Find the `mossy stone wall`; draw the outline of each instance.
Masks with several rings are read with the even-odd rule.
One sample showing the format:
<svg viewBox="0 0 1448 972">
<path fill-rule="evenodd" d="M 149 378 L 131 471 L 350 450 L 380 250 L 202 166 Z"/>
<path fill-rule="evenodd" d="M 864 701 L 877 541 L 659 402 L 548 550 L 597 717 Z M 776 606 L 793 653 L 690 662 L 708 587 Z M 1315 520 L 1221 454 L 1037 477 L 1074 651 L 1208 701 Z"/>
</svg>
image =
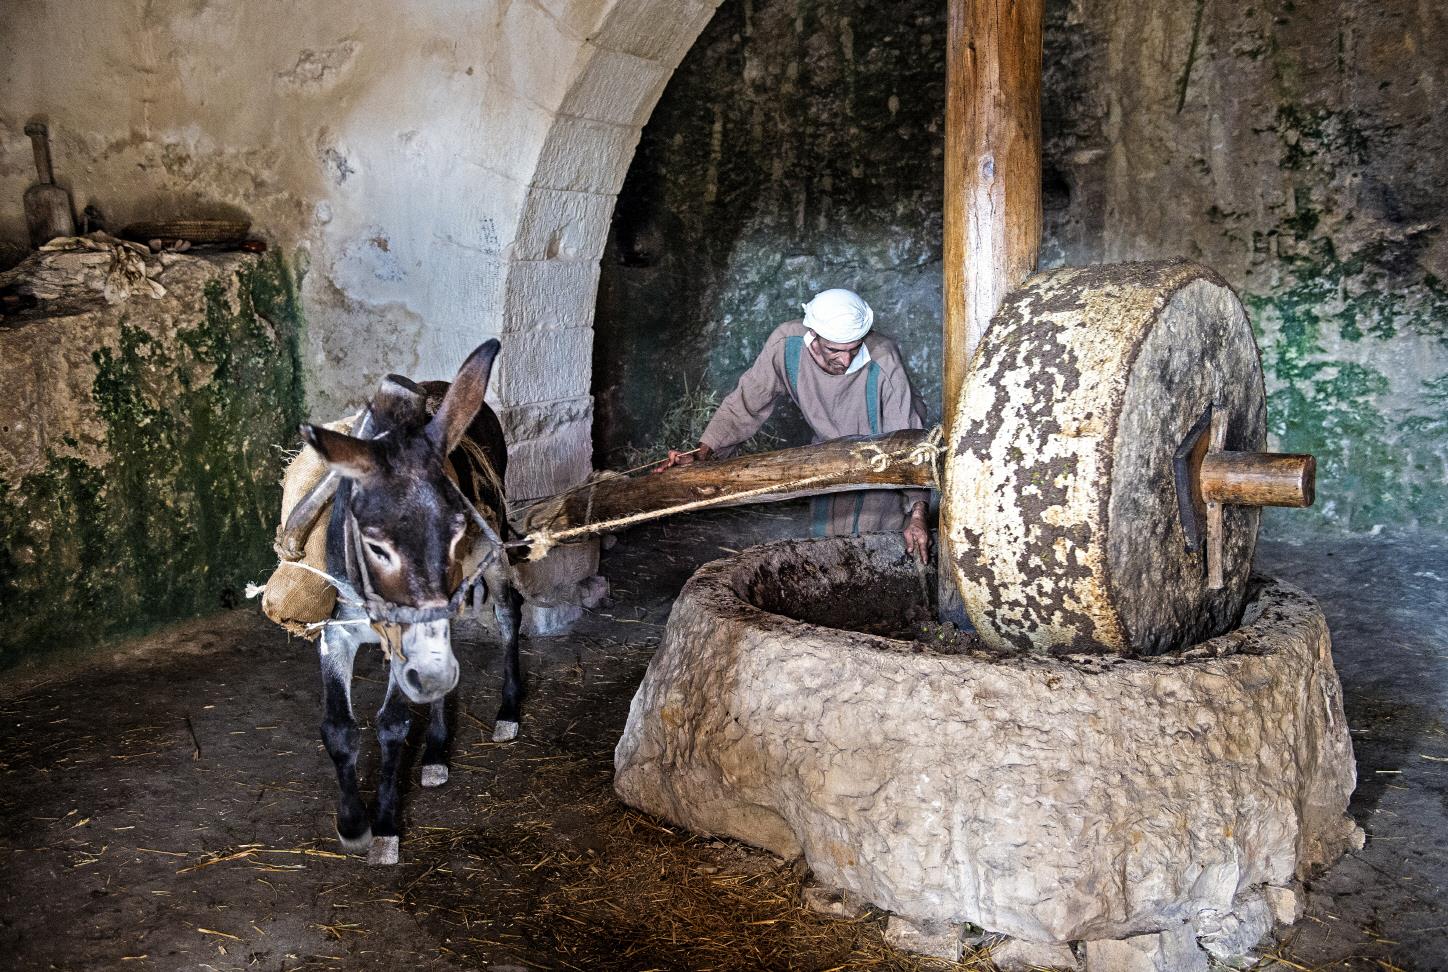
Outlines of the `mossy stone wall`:
<svg viewBox="0 0 1448 972">
<path fill-rule="evenodd" d="M 1271 511 L 1267 530 L 1448 527 L 1448 126 L 1441 124 L 1442 79 L 1448 76 L 1448 6 L 1406 0 L 1185 4 L 1156 0 L 1046 0 L 1044 69 L 1044 266 L 1181 256 L 1211 264 L 1241 293 L 1258 334 L 1269 384 L 1269 423 L 1275 447 L 1319 456 L 1319 501 L 1311 511 Z M 853 0 L 726 0 L 673 79 L 647 127 L 620 197 L 600 285 L 595 352 L 599 463 L 628 446 L 679 446 L 658 440 L 659 418 L 688 385 L 726 392 L 774 327 L 819 287 L 852 285 L 876 306 L 880 328 L 899 336 L 916 383 L 939 417 L 940 218 L 942 191 L 944 2 L 917 0 L 882 5 Z M 780 425 L 788 438 L 801 435 L 797 420 Z"/>
<path fill-rule="evenodd" d="M 276 559 L 271 549 L 286 449 L 293 444 L 304 404 L 298 346 L 301 323 L 293 277 L 281 259 L 235 256 L 173 264 L 161 278 L 169 293 L 161 302 L 137 297 L 115 308 L 99 303 L 21 326 L 0 336 L 13 358 L 67 377 L 29 392 L 32 396 L 70 396 L 57 418 L 43 407 L 7 422 L 14 426 L 43 421 L 44 454 L 21 454 L 21 436 L 8 440 L 13 481 L 0 477 L 0 669 L 40 654 L 74 650 L 151 623 L 193 615 L 238 603 L 247 582 L 263 580 Z"/>
</svg>

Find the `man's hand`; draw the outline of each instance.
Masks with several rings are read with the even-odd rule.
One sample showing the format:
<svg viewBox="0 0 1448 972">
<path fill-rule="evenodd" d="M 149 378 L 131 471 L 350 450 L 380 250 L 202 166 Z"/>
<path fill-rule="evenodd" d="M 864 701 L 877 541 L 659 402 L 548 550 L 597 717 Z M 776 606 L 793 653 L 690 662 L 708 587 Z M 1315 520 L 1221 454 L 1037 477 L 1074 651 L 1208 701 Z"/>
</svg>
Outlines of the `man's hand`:
<svg viewBox="0 0 1448 972">
<path fill-rule="evenodd" d="M 918 502 L 912 506 L 908 522 L 903 532 L 904 543 L 908 554 L 917 557 L 922 564 L 928 562 L 929 532 L 926 521 L 926 503 Z"/>
<path fill-rule="evenodd" d="M 694 450 L 684 451 L 668 450 L 668 458 L 652 469 L 650 473 L 658 473 L 677 466 L 686 466 L 698 461 L 706 461 L 712 457 L 714 451 L 709 447 L 701 442 Z"/>
</svg>

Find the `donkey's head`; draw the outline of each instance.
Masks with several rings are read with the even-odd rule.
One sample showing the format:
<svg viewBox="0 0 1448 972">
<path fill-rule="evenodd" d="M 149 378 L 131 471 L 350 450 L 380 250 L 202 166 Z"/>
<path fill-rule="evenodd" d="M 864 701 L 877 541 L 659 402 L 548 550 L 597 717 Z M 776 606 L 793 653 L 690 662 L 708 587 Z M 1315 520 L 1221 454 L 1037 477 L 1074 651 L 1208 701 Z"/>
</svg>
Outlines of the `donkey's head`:
<svg viewBox="0 0 1448 972">
<path fill-rule="evenodd" d="M 495 338 L 478 347 L 464 362 L 432 419 L 427 418 L 421 389 L 404 379 L 389 376 L 370 405 L 376 438 L 358 438 L 310 424 L 302 426 L 303 437 L 351 487 L 338 492 L 339 515 L 332 523 L 342 525 L 350 578 L 366 601 L 371 619 L 399 625 L 401 651 L 392 653 L 392 673 L 396 682 L 413 702 L 428 703 L 442 697 L 458 683 L 458 666 L 450 645 L 450 616 L 464 579 L 465 540 L 472 514 L 468 503 L 444 472 L 444 460 L 458 444 L 481 407 L 499 342 Z"/>
</svg>

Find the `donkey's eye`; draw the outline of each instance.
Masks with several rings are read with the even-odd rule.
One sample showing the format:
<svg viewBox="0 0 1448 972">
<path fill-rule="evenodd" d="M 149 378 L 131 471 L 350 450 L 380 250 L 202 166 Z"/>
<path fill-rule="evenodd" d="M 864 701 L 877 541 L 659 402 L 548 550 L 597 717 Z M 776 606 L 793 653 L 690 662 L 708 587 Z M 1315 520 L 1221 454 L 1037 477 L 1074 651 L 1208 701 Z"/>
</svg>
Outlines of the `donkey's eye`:
<svg viewBox="0 0 1448 972">
<path fill-rule="evenodd" d="M 384 563 L 391 563 L 393 558 L 391 553 L 385 548 L 373 542 L 367 542 L 366 545 L 368 551 L 376 558 Z"/>
</svg>

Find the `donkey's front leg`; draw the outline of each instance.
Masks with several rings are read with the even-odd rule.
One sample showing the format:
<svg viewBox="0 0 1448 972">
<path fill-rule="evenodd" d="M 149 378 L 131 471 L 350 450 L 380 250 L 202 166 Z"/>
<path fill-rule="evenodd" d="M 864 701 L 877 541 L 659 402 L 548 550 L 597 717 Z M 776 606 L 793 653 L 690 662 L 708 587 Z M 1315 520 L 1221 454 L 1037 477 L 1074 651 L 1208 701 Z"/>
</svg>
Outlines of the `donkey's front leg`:
<svg viewBox="0 0 1448 972">
<path fill-rule="evenodd" d="M 519 662 L 519 631 L 521 624 L 522 597 L 510 583 L 504 583 L 498 593 L 494 611 L 505 645 L 502 698 L 492 738 L 495 743 L 515 740 L 519 730 L 521 700 L 523 693 Z"/>
<path fill-rule="evenodd" d="M 350 690 L 357 642 L 338 628 L 327 627 L 319 641 L 324 717 L 321 726 L 321 736 L 325 747 L 335 766 L 339 788 L 336 828 L 338 838 L 345 851 L 358 854 L 369 847 L 372 837 L 366 808 L 358 792 L 357 770 L 358 732 L 352 709 Z"/>
<path fill-rule="evenodd" d="M 381 754 L 376 807 L 373 818 L 373 838 L 369 858 L 369 864 L 391 865 L 399 862 L 399 772 L 411 723 L 411 716 L 408 701 L 390 674 L 385 700 L 377 716 L 377 733 Z"/>
<path fill-rule="evenodd" d="M 430 788 L 441 786 L 447 782 L 449 777 L 448 761 L 450 745 L 450 734 L 446 716 L 446 696 L 431 703 L 430 719 L 425 741 L 421 772 L 421 786 Z"/>
</svg>

